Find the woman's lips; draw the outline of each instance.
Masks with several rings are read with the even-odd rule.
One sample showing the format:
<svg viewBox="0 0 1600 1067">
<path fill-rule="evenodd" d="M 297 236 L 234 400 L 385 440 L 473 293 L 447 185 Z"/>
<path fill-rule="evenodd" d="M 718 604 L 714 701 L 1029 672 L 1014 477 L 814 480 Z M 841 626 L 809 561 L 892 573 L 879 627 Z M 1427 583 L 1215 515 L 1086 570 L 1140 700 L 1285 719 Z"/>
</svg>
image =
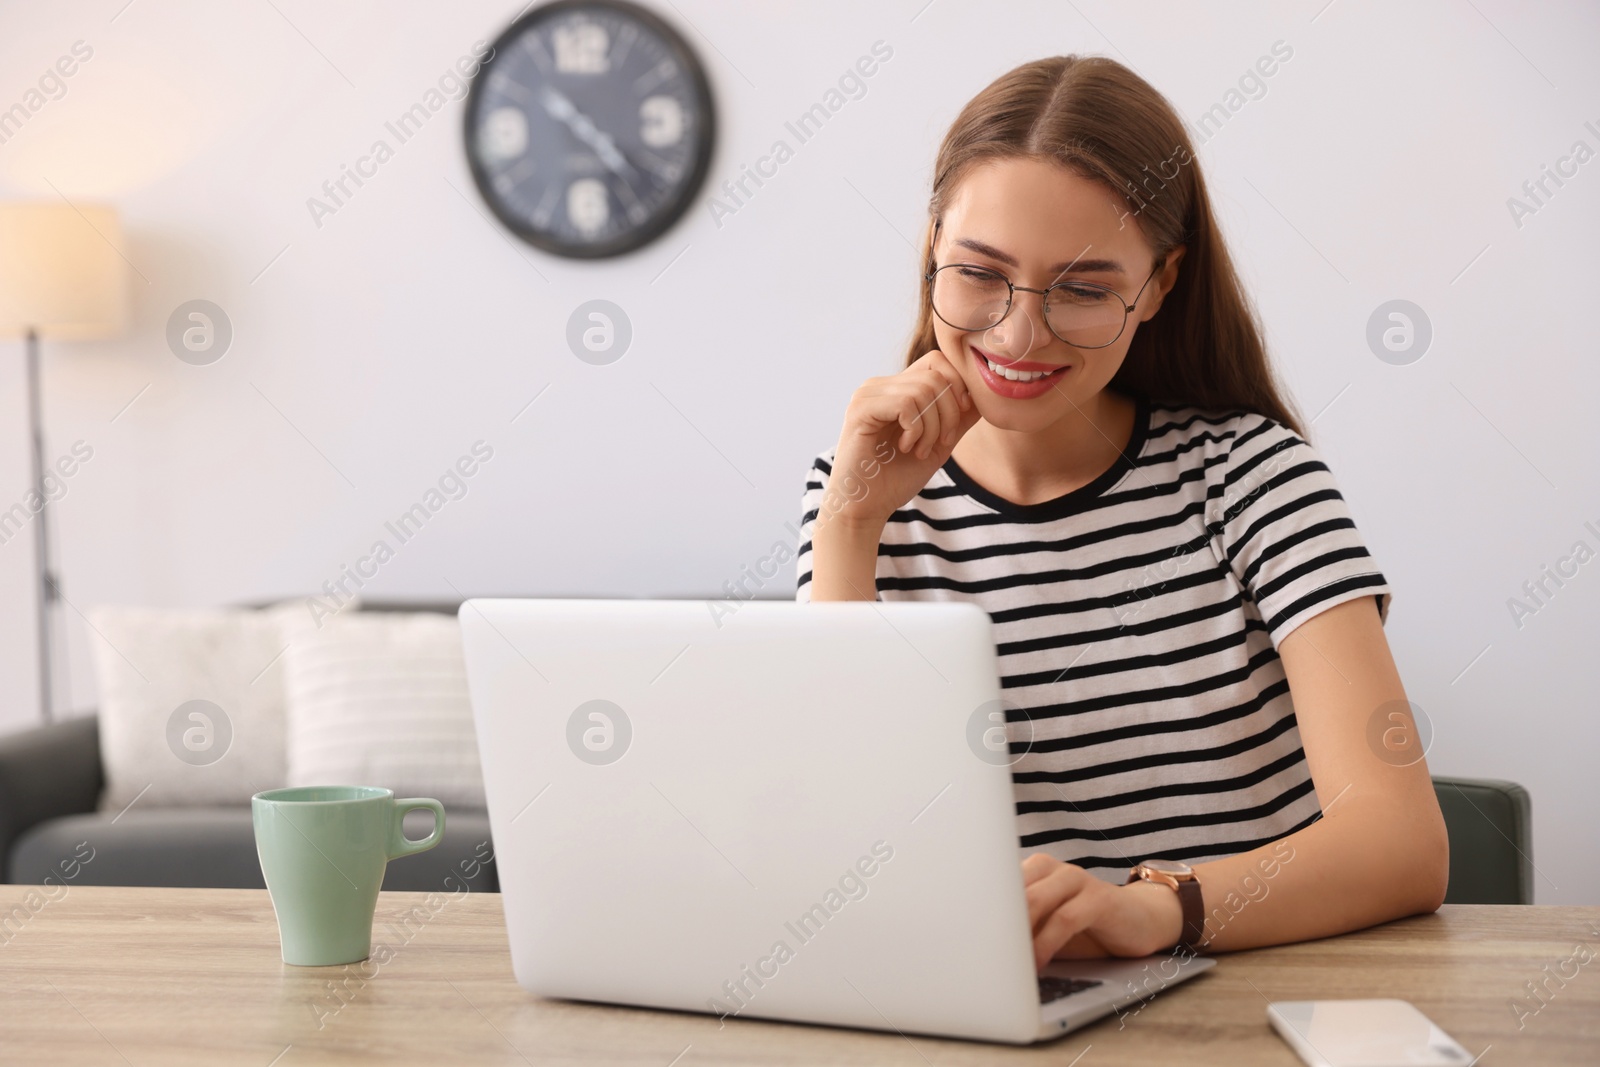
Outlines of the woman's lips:
<svg viewBox="0 0 1600 1067">
<path fill-rule="evenodd" d="M 969 345 L 970 350 L 980 376 L 992 392 L 1004 397 L 1014 399 L 1029 399 L 1038 397 L 1053 389 L 1057 380 L 1069 369 L 1068 365 L 1051 364 L 1027 361 L 1009 361 Z M 996 366 L 1024 373 L 1045 372 L 1043 377 L 1029 381 L 1015 381 L 995 372 L 988 364 L 991 359 Z"/>
</svg>

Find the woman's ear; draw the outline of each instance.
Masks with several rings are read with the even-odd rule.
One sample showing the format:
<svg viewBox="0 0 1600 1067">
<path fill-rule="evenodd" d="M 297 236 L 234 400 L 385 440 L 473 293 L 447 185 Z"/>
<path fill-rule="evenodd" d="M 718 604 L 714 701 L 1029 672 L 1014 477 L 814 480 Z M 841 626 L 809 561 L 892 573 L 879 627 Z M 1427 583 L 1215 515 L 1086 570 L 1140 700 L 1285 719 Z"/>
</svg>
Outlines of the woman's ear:
<svg viewBox="0 0 1600 1067">
<path fill-rule="evenodd" d="M 1158 312 L 1166 296 L 1175 285 L 1179 275 L 1179 266 L 1187 247 L 1180 244 L 1169 252 L 1166 262 L 1158 273 L 1153 283 L 1153 299 L 1139 321 L 1148 321 Z"/>
</svg>

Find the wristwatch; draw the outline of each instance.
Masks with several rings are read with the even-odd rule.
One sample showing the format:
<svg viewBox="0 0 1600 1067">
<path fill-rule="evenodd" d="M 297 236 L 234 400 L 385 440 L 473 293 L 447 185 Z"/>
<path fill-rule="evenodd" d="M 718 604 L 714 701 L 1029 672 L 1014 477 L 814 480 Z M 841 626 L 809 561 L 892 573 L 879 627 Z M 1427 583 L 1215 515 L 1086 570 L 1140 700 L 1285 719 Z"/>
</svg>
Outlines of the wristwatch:
<svg viewBox="0 0 1600 1067">
<path fill-rule="evenodd" d="M 1148 859 L 1131 868 L 1125 885 L 1141 880 L 1165 885 L 1177 892 L 1182 912 L 1183 931 L 1177 946 L 1192 952 L 1197 951 L 1204 936 L 1205 913 L 1201 890 L 1194 868 L 1185 863 L 1158 859 Z"/>
</svg>

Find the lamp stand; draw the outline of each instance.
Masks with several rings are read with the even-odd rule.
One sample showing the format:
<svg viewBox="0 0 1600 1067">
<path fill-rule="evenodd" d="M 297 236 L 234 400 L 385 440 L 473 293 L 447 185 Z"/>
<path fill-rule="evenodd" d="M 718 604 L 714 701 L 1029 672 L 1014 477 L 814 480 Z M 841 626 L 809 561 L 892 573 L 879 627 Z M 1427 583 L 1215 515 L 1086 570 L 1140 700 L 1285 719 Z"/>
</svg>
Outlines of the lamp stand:
<svg viewBox="0 0 1600 1067">
<path fill-rule="evenodd" d="M 45 722 L 53 721 L 51 634 L 50 625 L 53 605 L 58 596 L 55 578 L 50 568 L 48 527 L 49 499 L 45 492 L 38 333 L 30 328 L 26 335 L 26 361 L 28 381 L 33 488 L 40 500 L 40 509 L 34 521 L 37 622 L 37 642 L 39 662 L 39 690 L 42 714 Z"/>
</svg>

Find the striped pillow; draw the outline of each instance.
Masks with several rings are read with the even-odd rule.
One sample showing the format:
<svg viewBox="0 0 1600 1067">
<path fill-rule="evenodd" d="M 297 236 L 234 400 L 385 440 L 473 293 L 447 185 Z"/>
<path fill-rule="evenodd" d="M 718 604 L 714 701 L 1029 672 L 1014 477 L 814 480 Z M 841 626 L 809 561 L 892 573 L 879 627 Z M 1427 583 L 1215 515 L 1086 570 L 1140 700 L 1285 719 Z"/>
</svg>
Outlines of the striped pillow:
<svg viewBox="0 0 1600 1067">
<path fill-rule="evenodd" d="M 290 628 L 284 660 L 287 728 L 286 752 L 290 785 L 367 785 L 393 789 L 397 796 L 428 796 L 450 806 L 480 810 L 486 806 L 457 618 L 433 613 L 352 613 L 322 620 L 319 627 L 303 621 Z"/>
</svg>

